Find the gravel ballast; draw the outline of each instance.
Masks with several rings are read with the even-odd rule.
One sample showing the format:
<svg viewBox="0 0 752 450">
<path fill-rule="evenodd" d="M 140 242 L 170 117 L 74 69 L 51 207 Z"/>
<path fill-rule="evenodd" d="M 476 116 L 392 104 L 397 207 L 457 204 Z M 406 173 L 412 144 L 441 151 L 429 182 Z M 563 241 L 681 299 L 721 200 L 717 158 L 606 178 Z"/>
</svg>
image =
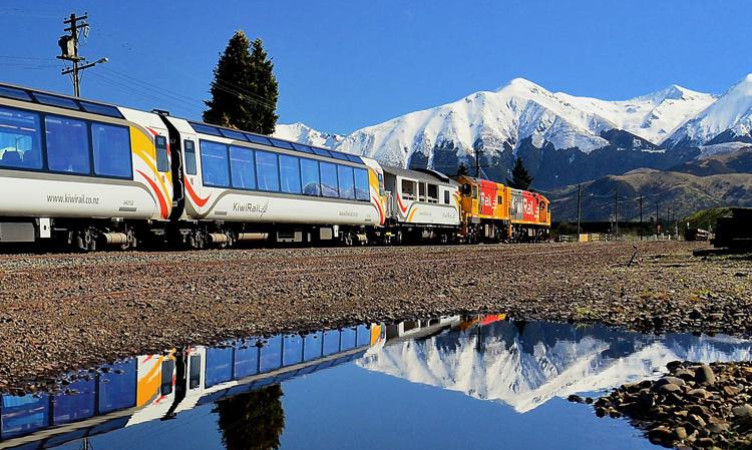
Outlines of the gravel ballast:
<svg viewBox="0 0 752 450">
<path fill-rule="evenodd" d="M 640 242 L 634 263 L 628 264 L 635 251 L 632 243 L 549 244 L 507 245 L 216 250 L 196 252 L 110 252 L 91 254 L 0 254 L 0 391 L 27 388 L 66 370 L 88 367 L 118 358 L 163 350 L 185 344 L 208 344 L 234 336 L 304 330 L 348 324 L 388 321 L 465 312 L 507 312 L 512 318 L 605 323 L 641 331 L 686 330 L 747 335 L 752 327 L 752 260 L 741 256 L 693 257 L 692 251 L 704 245 L 678 242 Z"/>
</svg>

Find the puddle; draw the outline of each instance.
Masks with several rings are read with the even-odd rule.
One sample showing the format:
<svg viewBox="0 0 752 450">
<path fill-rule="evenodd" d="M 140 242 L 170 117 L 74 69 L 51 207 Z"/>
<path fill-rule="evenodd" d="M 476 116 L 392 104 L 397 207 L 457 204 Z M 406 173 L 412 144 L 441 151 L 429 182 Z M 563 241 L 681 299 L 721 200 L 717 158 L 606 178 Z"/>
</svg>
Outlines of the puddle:
<svg viewBox="0 0 752 450">
<path fill-rule="evenodd" d="M 104 367 L 97 373 L 65 384 L 63 393 L 52 395 L 3 396 L 0 407 L 0 448 L 144 448 L 327 448 L 372 445 L 393 448 L 607 448 L 654 448 L 624 420 L 597 419 L 591 407 L 567 402 L 569 394 L 597 395 L 624 383 L 657 376 L 673 360 L 713 361 L 750 360 L 752 342 L 724 336 L 697 336 L 686 334 L 644 335 L 595 326 L 507 321 L 503 314 L 406 322 L 395 325 L 372 324 L 300 335 L 280 335 L 265 339 L 250 338 L 214 348 L 196 346 L 157 355 L 143 355 Z"/>
</svg>

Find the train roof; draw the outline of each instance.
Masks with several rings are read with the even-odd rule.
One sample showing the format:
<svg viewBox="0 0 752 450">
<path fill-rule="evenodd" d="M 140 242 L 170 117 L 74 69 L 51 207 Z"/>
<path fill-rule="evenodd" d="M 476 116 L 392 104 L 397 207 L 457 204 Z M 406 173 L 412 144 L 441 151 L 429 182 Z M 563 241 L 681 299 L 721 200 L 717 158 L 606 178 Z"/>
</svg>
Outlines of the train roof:
<svg viewBox="0 0 752 450">
<path fill-rule="evenodd" d="M 270 146 L 305 153 L 328 157 L 340 160 L 364 164 L 360 156 L 337 151 L 323 147 L 315 146 L 286 140 L 271 136 L 254 133 L 222 126 L 187 120 L 188 124 L 198 133 L 252 143 Z"/>
<path fill-rule="evenodd" d="M 4 83 L 0 83 L 0 97 L 21 101 L 38 104 L 63 108 L 72 110 L 122 119 L 124 118 L 117 106 L 110 104 L 61 94 Z"/>
<path fill-rule="evenodd" d="M 410 178 L 433 183 L 456 186 L 456 182 L 445 175 L 435 171 L 428 169 L 415 170 L 402 168 L 394 166 L 386 166 L 382 165 L 382 169 L 387 173 L 397 175 L 403 177 Z"/>
</svg>

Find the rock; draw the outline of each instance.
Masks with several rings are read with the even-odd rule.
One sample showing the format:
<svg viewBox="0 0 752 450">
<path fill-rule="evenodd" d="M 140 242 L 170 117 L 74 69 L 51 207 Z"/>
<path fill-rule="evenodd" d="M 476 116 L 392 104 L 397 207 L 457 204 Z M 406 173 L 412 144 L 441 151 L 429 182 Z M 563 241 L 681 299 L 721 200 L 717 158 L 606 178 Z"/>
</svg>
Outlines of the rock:
<svg viewBox="0 0 752 450">
<path fill-rule="evenodd" d="M 571 402 L 578 403 L 582 403 L 584 402 L 583 398 L 577 395 L 571 394 L 573 395 L 568 396 L 567 400 Z"/>
<path fill-rule="evenodd" d="M 696 397 L 706 399 L 712 396 L 712 394 L 706 390 L 705 389 L 697 388 L 699 389 L 694 389 L 687 392 L 687 395 L 694 397 Z"/>
<path fill-rule="evenodd" d="M 723 389 L 724 393 L 728 396 L 732 397 L 737 395 L 740 391 L 738 388 L 731 386 L 724 386 Z"/>
<path fill-rule="evenodd" d="M 702 364 L 697 370 L 695 376 L 695 381 L 699 384 L 704 384 L 711 385 L 715 384 L 715 375 L 712 370 L 707 364 Z"/>
<path fill-rule="evenodd" d="M 672 376 L 666 376 L 654 382 L 654 386 L 659 387 L 657 386 L 662 386 L 667 384 L 671 384 L 679 386 L 683 386 L 686 384 L 684 380 L 680 378 Z"/>
<path fill-rule="evenodd" d="M 752 416 L 752 407 L 748 404 L 742 404 L 744 405 L 737 406 L 732 408 L 732 413 L 737 417 L 748 417 Z"/>
<path fill-rule="evenodd" d="M 648 439 L 652 442 L 656 444 L 671 443 L 673 440 L 674 433 L 667 428 L 662 426 L 658 426 L 648 431 Z"/>
<path fill-rule="evenodd" d="M 689 369 L 680 369 L 675 372 L 674 371 L 674 376 L 682 379 L 686 382 L 693 381 L 695 378 L 695 372 Z"/>
<path fill-rule="evenodd" d="M 698 429 L 700 429 L 705 428 L 707 424 L 703 418 L 695 414 L 689 414 L 688 419 L 692 424 L 696 425 Z"/>
<path fill-rule="evenodd" d="M 681 440 L 682 440 L 686 439 L 688 435 L 686 429 L 683 427 L 678 427 L 674 429 L 673 433 L 676 439 Z"/>
<path fill-rule="evenodd" d="M 695 443 L 697 446 L 704 448 L 709 448 L 714 446 L 715 445 L 715 441 L 711 438 L 707 437 L 703 437 L 696 440 Z"/>
<path fill-rule="evenodd" d="M 670 393 L 679 392 L 682 390 L 680 386 L 673 384 L 667 383 L 669 384 L 664 384 L 658 387 L 658 391 L 664 393 Z"/>
</svg>

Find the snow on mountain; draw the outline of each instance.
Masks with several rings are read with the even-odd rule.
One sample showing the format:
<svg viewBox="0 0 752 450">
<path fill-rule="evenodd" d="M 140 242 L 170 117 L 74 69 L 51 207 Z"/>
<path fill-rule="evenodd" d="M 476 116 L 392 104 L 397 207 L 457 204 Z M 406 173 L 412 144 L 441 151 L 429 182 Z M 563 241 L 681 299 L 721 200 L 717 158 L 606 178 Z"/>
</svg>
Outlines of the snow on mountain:
<svg viewBox="0 0 752 450">
<path fill-rule="evenodd" d="M 273 136 L 288 140 L 316 146 L 332 148 L 339 145 L 345 136 L 331 133 L 325 133 L 314 129 L 302 123 L 301 122 L 290 124 L 281 124 L 277 125 Z"/>
<path fill-rule="evenodd" d="M 428 109 L 407 114 L 380 124 L 358 130 L 345 137 L 339 148 L 347 152 L 369 156 L 389 164 L 405 166 L 416 152 L 425 155 L 431 165 L 434 148 L 450 148 L 461 160 L 474 153 L 474 149 L 482 143 L 485 155 L 502 152 L 506 148 L 514 149 L 524 138 L 531 138 L 534 145 L 541 147 L 548 142 L 561 149 L 576 147 L 585 153 L 608 145 L 608 141 L 600 136 L 601 132 L 614 128 L 615 124 L 595 114 L 585 111 L 563 101 L 547 90 L 525 79 L 517 78 L 495 92 L 484 91 L 475 93 L 455 102 Z"/>
<path fill-rule="evenodd" d="M 586 97 L 578 97 L 559 92 L 555 94 L 558 98 L 585 111 L 605 117 L 619 128 L 645 139 L 655 144 L 660 144 L 677 128 L 704 110 L 716 100 L 714 95 L 697 92 L 677 85 L 673 85 L 665 89 L 646 95 L 623 101 L 608 101 Z"/>
<path fill-rule="evenodd" d="M 686 335 L 649 336 L 612 330 L 597 326 L 581 332 L 568 325 L 528 322 L 521 333 L 514 322 L 500 322 L 471 332 L 452 331 L 420 341 L 387 342 L 385 347 L 362 358 L 358 363 L 361 367 L 414 382 L 461 392 L 478 399 L 504 402 L 520 413 L 533 410 L 554 397 L 566 398 L 570 394 L 605 390 L 630 382 L 653 377 L 657 371 L 664 371 L 667 363 L 674 360 L 692 360 L 701 362 L 747 360 L 752 356 L 752 342 L 720 337 L 701 337 Z"/>
<path fill-rule="evenodd" d="M 743 79 L 728 90 L 710 106 L 694 118 L 688 121 L 667 139 L 668 146 L 715 144 L 729 142 L 752 142 L 752 137 L 749 133 L 752 129 L 752 73 Z"/>
</svg>

